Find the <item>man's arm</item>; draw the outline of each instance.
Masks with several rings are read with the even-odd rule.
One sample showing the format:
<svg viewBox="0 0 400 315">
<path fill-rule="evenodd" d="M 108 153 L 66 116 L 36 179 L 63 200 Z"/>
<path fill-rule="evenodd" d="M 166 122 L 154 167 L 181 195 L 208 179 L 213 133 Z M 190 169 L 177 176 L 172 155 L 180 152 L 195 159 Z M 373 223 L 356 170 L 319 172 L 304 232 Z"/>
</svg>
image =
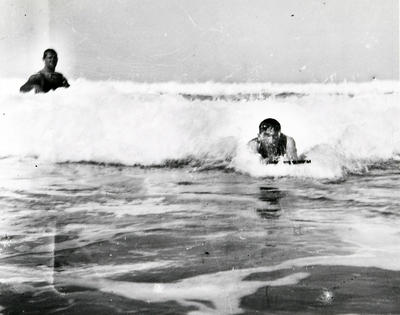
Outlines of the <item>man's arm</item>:
<svg viewBox="0 0 400 315">
<path fill-rule="evenodd" d="M 70 85 L 65 77 L 63 76 L 62 86 L 66 88 L 70 87 Z"/>
<path fill-rule="evenodd" d="M 287 158 L 290 160 L 296 160 L 298 159 L 296 146 L 295 142 L 293 138 L 287 136 L 286 153 Z"/>
<path fill-rule="evenodd" d="M 35 74 L 31 76 L 30 77 L 26 83 L 20 87 L 20 92 L 25 93 L 31 91 L 33 88 L 35 91 L 35 93 L 42 92 L 43 88 L 42 87 L 42 82 L 40 75 L 36 74 Z"/>
<path fill-rule="evenodd" d="M 53 77 L 56 78 L 57 86 L 58 87 L 63 87 L 67 88 L 71 86 L 70 85 L 65 77 L 60 73 L 57 72 L 53 74 Z"/>
</svg>

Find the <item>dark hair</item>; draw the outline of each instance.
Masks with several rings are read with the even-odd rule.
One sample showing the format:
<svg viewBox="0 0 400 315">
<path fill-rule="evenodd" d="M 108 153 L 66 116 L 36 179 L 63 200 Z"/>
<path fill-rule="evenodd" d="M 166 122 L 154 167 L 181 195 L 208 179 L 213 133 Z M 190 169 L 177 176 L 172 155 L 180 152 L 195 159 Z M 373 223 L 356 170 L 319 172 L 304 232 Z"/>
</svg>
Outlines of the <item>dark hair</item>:
<svg viewBox="0 0 400 315">
<path fill-rule="evenodd" d="M 259 126 L 259 132 L 261 132 L 268 129 L 269 128 L 273 128 L 274 131 L 278 132 L 281 130 L 281 126 L 279 122 L 276 120 L 272 118 L 269 118 L 262 121 Z"/>
<path fill-rule="evenodd" d="M 47 54 L 52 53 L 56 55 L 57 57 L 57 52 L 53 49 L 51 48 L 49 48 L 45 50 L 43 54 L 43 58 L 41 59 L 45 59 L 47 55 Z"/>
</svg>

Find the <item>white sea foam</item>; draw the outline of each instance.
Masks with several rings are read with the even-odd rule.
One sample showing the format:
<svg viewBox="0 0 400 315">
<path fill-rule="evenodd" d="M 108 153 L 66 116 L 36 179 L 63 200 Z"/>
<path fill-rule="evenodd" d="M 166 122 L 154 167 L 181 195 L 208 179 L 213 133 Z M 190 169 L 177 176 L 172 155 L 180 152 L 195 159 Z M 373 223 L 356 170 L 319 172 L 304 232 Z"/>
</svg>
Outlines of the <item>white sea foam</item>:
<svg viewBox="0 0 400 315">
<path fill-rule="evenodd" d="M 243 269 L 236 269 L 201 275 L 169 283 L 155 283 L 116 281 L 99 277 L 89 277 L 83 279 L 81 275 L 77 277 L 60 273 L 57 279 L 60 283 L 95 288 L 103 291 L 133 299 L 151 302 L 164 302 L 173 300 L 185 306 L 194 306 L 198 309 L 188 313 L 192 315 L 207 314 L 237 314 L 241 312 L 240 304 L 241 298 L 254 293 L 260 288 L 268 286 L 282 286 L 293 285 L 308 277 L 309 273 L 303 272 L 297 268 L 317 265 L 326 266 L 336 266 L 372 267 L 400 271 L 399 258 L 398 226 L 383 219 L 360 220 L 357 216 L 354 223 L 346 227 L 341 231 L 340 236 L 352 246 L 353 254 L 309 257 L 288 260 L 274 266 L 266 266 Z M 260 280 L 249 280 L 245 277 L 255 273 L 269 273 L 278 270 L 287 270 L 288 275 L 268 281 Z M 316 298 L 328 303 L 333 296 L 332 292 L 325 288 L 321 288 L 321 296 Z M 115 274 L 119 274 L 121 268 L 115 268 Z M 108 275 L 112 276 L 112 270 L 108 269 Z"/>
<path fill-rule="evenodd" d="M 93 161 L 97 162 L 147 165 L 162 164 L 167 160 L 177 160 L 190 158 L 202 161 L 231 160 L 230 166 L 240 171 L 256 176 L 283 176 L 340 177 L 347 171 L 361 171 L 369 162 L 397 158 L 400 153 L 400 96 L 399 82 L 382 82 L 360 83 L 287 85 L 269 84 L 220 84 L 216 83 L 190 84 L 165 83 L 161 84 L 136 84 L 132 82 L 113 82 L 109 81 L 93 82 L 81 79 L 72 81 L 71 88 L 40 95 L 18 93 L 18 86 L 23 80 L 9 80 L 0 80 L 3 88 L 0 92 L 0 156 L 37 156 L 41 159 L 54 162 L 73 161 Z M 274 117 L 281 122 L 283 132 L 295 138 L 299 153 L 306 153 L 312 164 L 292 166 L 285 165 L 267 166 L 261 165 L 257 157 L 246 152 L 246 142 L 256 135 L 259 122 L 266 117 Z M 234 95 L 238 98 L 247 93 L 258 95 L 265 93 L 275 95 L 290 93 L 305 94 L 283 98 L 273 96 L 266 99 L 243 99 L 239 101 L 224 99 L 205 100 L 184 98 L 181 94 Z"/>
<path fill-rule="evenodd" d="M 271 281 L 243 281 L 244 277 L 252 272 L 256 272 L 269 271 L 270 268 L 254 268 L 247 270 L 229 271 L 199 276 L 182 280 L 175 283 L 140 283 L 94 279 L 87 279 L 84 281 L 78 279 L 66 280 L 65 283 L 70 283 L 74 285 L 81 285 L 85 287 L 91 287 L 132 299 L 158 303 L 174 300 L 185 306 L 195 306 L 198 310 L 187 313 L 193 315 L 210 314 L 236 314 L 241 312 L 240 303 L 241 297 L 255 293 L 258 288 L 265 286 L 277 286 L 292 285 L 307 277 L 310 274 L 303 272 L 299 272 Z M 212 306 L 207 305 L 207 302 L 211 302 Z"/>
</svg>

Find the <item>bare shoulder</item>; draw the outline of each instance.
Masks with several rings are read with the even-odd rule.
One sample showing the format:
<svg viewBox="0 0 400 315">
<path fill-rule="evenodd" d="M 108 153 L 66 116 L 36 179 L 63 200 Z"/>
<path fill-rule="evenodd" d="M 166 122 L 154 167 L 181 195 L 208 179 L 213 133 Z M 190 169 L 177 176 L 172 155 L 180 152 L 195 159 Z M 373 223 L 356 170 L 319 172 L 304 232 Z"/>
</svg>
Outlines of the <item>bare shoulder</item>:
<svg viewBox="0 0 400 315">
<path fill-rule="evenodd" d="M 286 136 L 287 138 L 287 143 L 288 147 L 289 145 L 291 146 L 295 146 L 295 142 L 294 138 L 290 137 L 291 136 Z"/>
<path fill-rule="evenodd" d="M 59 72 L 54 72 L 53 75 L 65 78 L 63 74 Z"/>
<path fill-rule="evenodd" d="M 43 74 L 39 72 L 34 74 L 29 77 L 28 82 L 36 84 L 40 83 L 41 80 L 43 76 Z"/>
<path fill-rule="evenodd" d="M 247 143 L 248 148 L 252 151 L 254 152 L 258 152 L 258 148 L 259 144 L 258 138 L 257 137 L 252 139 Z"/>
</svg>

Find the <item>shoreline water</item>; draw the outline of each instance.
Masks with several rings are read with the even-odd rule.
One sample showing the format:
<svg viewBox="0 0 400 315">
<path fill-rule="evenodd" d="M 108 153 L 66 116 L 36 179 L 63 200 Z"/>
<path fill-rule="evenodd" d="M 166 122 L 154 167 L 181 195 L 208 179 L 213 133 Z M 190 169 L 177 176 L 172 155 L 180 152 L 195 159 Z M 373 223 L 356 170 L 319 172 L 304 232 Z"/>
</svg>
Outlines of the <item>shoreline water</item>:
<svg viewBox="0 0 400 315">
<path fill-rule="evenodd" d="M 96 312 L 111 314 L 135 310 L 140 313 L 213 314 L 301 312 L 316 314 L 322 312 L 396 313 L 399 308 L 396 291 L 392 289 L 400 279 L 398 269 L 398 198 L 393 198 L 393 193 L 398 190 L 398 162 L 384 164 L 361 175 L 350 175 L 341 183 L 325 180 L 289 177 L 254 178 L 247 175 L 216 170 L 195 172 L 189 168 L 147 169 L 86 164 L 42 164 L 35 168 L 25 161 L 14 162 L 15 168 L 2 173 L 3 231 L 8 230 L 7 245 L 1 259 L 2 296 L 0 303 L 7 312 L 50 312 L 58 314 L 76 314 Z M 1 160 L 2 170 L 11 161 Z"/>
</svg>

